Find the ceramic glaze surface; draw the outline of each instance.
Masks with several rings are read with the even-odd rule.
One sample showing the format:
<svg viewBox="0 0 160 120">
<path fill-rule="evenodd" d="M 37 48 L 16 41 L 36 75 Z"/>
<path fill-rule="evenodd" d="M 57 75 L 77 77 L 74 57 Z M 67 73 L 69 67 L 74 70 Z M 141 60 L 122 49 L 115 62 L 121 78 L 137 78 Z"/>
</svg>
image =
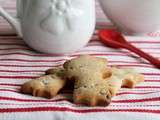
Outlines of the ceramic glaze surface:
<svg viewBox="0 0 160 120">
<path fill-rule="evenodd" d="M 95 1 L 93 0 L 39 0 L 17 0 L 17 7 L 18 17 L 20 20 L 20 26 L 24 41 L 30 46 L 34 49 L 35 49 L 41 52 L 50 53 L 63 54 L 73 52 L 78 50 L 87 44 L 91 37 L 94 31 L 95 25 Z M 4 15 L 7 20 L 11 23 L 14 28 L 18 30 L 17 23 L 13 25 L 13 22 L 9 18 L 11 18 Z"/>
<path fill-rule="evenodd" d="M 160 0 L 99 0 L 104 12 L 110 20 L 114 23 L 123 31 L 130 34 L 134 34 L 136 35 L 140 34 L 141 35 L 149 32 L 153 32 L 159 30 L 160 30 L 160 8 Z"/>
<path fill-rule="evenodd" d="M 65 28 L 68 30 L 72 31 L 76 30 L 76 25 L 77 27 L 76 21 L 82 17 L 84 13 L 85 12 L 80 9 L 75 8 L 73 4 L 74 1 L 68 0 L 53 0 L 50 2 L 52 2 L 51 6 L 50 6 L 48 11 L 49 11 L 47 16 L 41 21 L 41 28 L 45 30 L 46 31 L 50 32 L 52 34 L 62 34 L 64 32 Z M 52 23 L 52 27 L 51 25 Z"/>
</svg>

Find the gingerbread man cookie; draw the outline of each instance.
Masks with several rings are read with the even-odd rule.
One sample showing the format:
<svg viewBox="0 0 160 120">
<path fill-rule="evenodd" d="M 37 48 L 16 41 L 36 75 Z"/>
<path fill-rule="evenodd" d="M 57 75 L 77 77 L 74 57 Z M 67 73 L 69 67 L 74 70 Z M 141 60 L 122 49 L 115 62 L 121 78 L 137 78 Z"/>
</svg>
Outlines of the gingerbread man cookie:
<svg viewBox="0 0 160 120">
<path fill-rule="evenodd" d="M 74 78 L 75 82 L 73 95 L 73 99 L 74 103 L 81 104 L 85 104 L 91 106 L 104 106 L 108 105 L 111 101 L 112 95 L 112 90 L 107 81 L 111 74 L 110 71 L 111 73 L 110 69 L 107 68 L 107 60 L 102 58 L 98 58 L 90 56 L 80 56 L 79 58 L 73 59 L 66 62 L 65 61 L 64 68 L 66 69 L 66 73 L 69 78 L 73 80 Z"/>
<path fill-rule="evenodd" d="M 32 94 L 34 96 L 42 97 L 51 98 L 57 95 L 58 92 L 65 86 L 66 82 L 65 75 L 64 75 L 65 73 L 63 68 L 60 68 L 56 69 L 52 69 L 52 73 L 51 70 L 50 70 L 46 72 L 50 75 L 46 75 L 30 81 L 25 83 L 21 88 L 21 91 L 26 94 Z"/>
<path fill-rule="evenodd" d="M 122 79 L 122 87 L 133 88 L 138 84 L 142 82 L 144 82 L 144 75 L 143 75 L 139 73 L 134 69 L 130 68 L 124 68 L 118 69 L 120 68 L 112 67 L 114 68 L 110 68 L 112 69 L 112 74 L 113 72 L 115 76 L 116 76 L 120 79 Z"/>
</svg>

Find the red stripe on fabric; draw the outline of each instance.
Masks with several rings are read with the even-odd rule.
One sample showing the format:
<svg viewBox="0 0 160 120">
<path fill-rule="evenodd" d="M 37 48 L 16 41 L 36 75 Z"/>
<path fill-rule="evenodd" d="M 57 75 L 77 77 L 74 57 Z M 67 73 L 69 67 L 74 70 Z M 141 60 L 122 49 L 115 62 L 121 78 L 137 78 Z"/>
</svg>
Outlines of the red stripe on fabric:
<svg viewBox="0 0 160 120">
<path fill-rule="evenodd" d="M 0 66 L 16 67 L 57 67 L 62 65 L 63 64 L 57 65 L 53 65 L 55 66 L 51 65 L 39 65 L 35 66 L 31 65 L 8 65 L 0 64 Z M 119 64 L 121 63 L 117 64 L 116 65 L 116 66 L 121 67 L 141 67 L 154 68 L 154 66 L 147 64 L 129 64 L 131 65 L 127 64 Z M 19 61 L 32 62 L 38 62 L 35 60 L 28 60 L 30 61 L 26 60 L 21 60 Z M 49 62 L 51 61 L 45 60 L 39 60 L 39 62 Z M 113 65 L 114 65 L 116 64 L 110 64 L 112 63 L 108 64 L 112 66 Z"/>
<path fill-rule="evenodd" d="M 137 41 L 129 40 L 130 43 L 137 44 L 137 43 L 140 44 L 158 44 L 156 43 L 160 44 L 160 41 L 150 41 L 152 40 L 148 41 L 150 40 L 146 41 L 139 41 L 135 40 Z M 101 42 L 97 36 L 96 36 L 95 40 L 93 37 L 93 39 L 88 42 L 90 43 L 94 43 L 94 42 L 98 43 L 96 42 L 100 43 L 101 43 Z"/>
<path fill-rule="evenodd" d="M 125 92 L 117 93 L 116 96 L 123 95 L 130 95 L 128 94 L 133 95 L 143 95 L 147 94 L 158 93 L 159 95 L 160 91 L 155 91 L 153 92 Z M 70 91 L 65 91 L 67 90 L 63 91 L 60 93 L 72 94 L 73 92 L 69 90 Z M 23 84 L 19 85 L 10 85 L 7 84 L 3 86 L 17 86 L 19 87 Z M 15 92 L 19 92 L 19 89 L 15 90 L 13 91 Z M 10 89 L 4 89 L 5 91 L 10 91 Z M 3 91 L 3 89 L 1 89 L 0 90 L 1 91 Z M 1 87 L 1 83 L 0 85 Z"/>
<path fill-rule="evenodd" d="M 113 55 L 122 55 L 122 56 L 126 55 L 130 55 L 130 53 L 128 52 L 123 52 L 125 51 L 120 52 L 114 51 L 110 51 L 104 50 L 106 51 L 98 50 L 80 50 L 82 51 L 78 51 L 74 54 L 80 54 L 78 56 L 81 54 L 88 52 L 89 55 L 89 52 L 92 52 L 92 54 L 98 54 Z M 44 56 L 46 57 L 51 56 L 49 57 L 55 56 L 59 56 L 61 55 L 47 54 L 41 54 L 27 53 L 18 53 L 20 52 L 12 53 L 14 52 L 10 53 L 0 54 L 1 55 L 13 55 L 11 54 L 21 55 L 34 56 L 32 55 L 40 56 Z M 6 49 L 9 50 L 17 50 L 15 49 Z M 0 49 L 1 50 L 7 50 L 5 49 Z M 20 50 L 24 50 L 22 49 L 17 49 Z"/>
<path fill-rule="evenodd" d="M 24 62 L 59 62 L 67 60 L 65 59 L 52 60 L 32 60 L 18 59 L 14 59 L 10 58 L 12 59 L 0 59 L 0 61 L 11 61 Z"/>
<path fill-rule="evenodd" d="M 90 52 L 97 54 L 100 53 L 111 54 L 115 53 L 113 54 L 120 54 L 125 55 L 123 54 L 130 56 L 132 55 L 130 51 L 110 51 L 112 50 L 107 51 L 107 49 L 105 50 L 95 50 L 91 49 L 89 50 L 82 50 L 77 52 L 77 53 L 81 53 Z M 148 52 L 151 54 L 160 54 L 160 52 L 154 51 L 150 52 L 152 51 Z M 124 61 L 123 60 L 123 62 L 124 62 Z"/>
<path fill-rule="evenodd" d="M 28 56 L 41 57 L 50 57 L 61 56 L 63 55 L 58 54 L 60 55 L 56 54 L 34 54 L 24 53 L 20 53 L 16 52 L 18 53 L 8 53 L 0 54 L 1 56 L 12 55 L 23 55 Z M 127 55 L 125 54 L 130 55 L 128 53 L 124 54 L 120 53 L 88 53 L 91 55 L 99 55 L 104 56 L 115 55 L 118 56 L 116 55 L 125 56 Z M 76 57 L 80 56 L 82 54 L 76 54 L 75 52 L 75 55 L 71 55 L 72 58 L 73 56 Z"/>
<path fill-rule="evenodd" d="M 85 46 L 89 47 L 91 46 L 94 47 L 108 47 L 104 44 L 97 44 L 91 45 L 89 44 Z M 158 50 L 160 49 L 159 47 L 149 47 L 151 48 L 147 47 L 140 47 L 140 49 L 148 49 L 153 50 L 151 49 L 155 50 L 159 49 Z"/>
<path fill-rule="evenodd" d="M 0 91 L 3 91 L 12 92 L 21 93 L 19 91 L 15 90 L 2 89 L 0 89 Z"/>
<path fill-rule="evenodd" d="M 0 54 L 1 56 L 12 55 L 22 55 L 27 56 L 42 57 L 50 57 L 63 56 L 59 54 L 60 55 L 56 54 L 34 54 L 24 53 L 20 53 L 16 52 L 18 53 L 10 53 Z M 88 55 L 101 56 L 111 56 L 109 55 L 116 56 L 128 56 L 126 55 L 130 56 L 134 56 L 133 55 L 128 53 L 124 54 L 120 53 L 111 53 L 113 54 L 109 53 L 111 54 L 107 53 L 109 54 L 105 53 L 88 53 Z M 77 57 L 81 55 L 82 55 L 82 53 L 80 54 L 76 54 L 75 52 L 75 55 L 71 55 L 70 57 Z"/>
<path fill-rule="evenodd" d="M 67 59 L 57 59 L 57 60 L 25 60 L 25 59 L 13 59 L 11 58 L 11 59 L 0 59 L 0 61 L 15 61 L 15 62 L 63 62 L 66 61 Z M 141 63 L 141 62 L 128 62 L 128 61 L 119 61 L 118 59 L 117 61 L 108 61 L 109 63 L 130 63 L 130 64 L 133 64 L 134 63 L 134 64 L 140 64 L 141 65 L 143 64 L 143 65 L 148 65 L 149 64 Z M 154 73 L 147 73 L 147 74 L 153 74 L 154 75 Z M 160 75 L 160 73 L 158 75 Z M 150 65 L 149 65 L 150 66 Z M 156 74 L 156 73 L 155 74 Z"/>
<path fill-rule="evenodd" d="M 121 95 L 126 95 L 124 94 L 129 95 L 127 94 L 140 95 L 149 94 L 156 93 L 160 93 L 160 91 L 156 92 L 145 92 L 141 93 L 137 92 L 124 92 L 115 94 L 118 96 Z"/>
<path fill-rule="evenodd" d="M 28 56 L 41 57 L 52 57 L 57 56 L 61 56 L 63 55 L 53 54 L 34 54 L 24 53 L 20 53 L 16 52 L 18 53 L 10 53 L 0 54 L 1 56 L 8 55 L 23 55 Z"/>
<path fill-rule="evenodd" d="M 137 99 L 123 100 L 114 100 L 111 102 L 118 103 L 130 103 L 139 102 L 143 102 L 156 101 L 160 101 L 160 97 L 157 97 L 153 98 L 149 98 L 141 99 Z"/>
<path fill-rule="evenodd" d="M 146 113 L 152 113 L 159 114 L 160 112 L 160 110 L 156 110 L 140 109 L 89 109 L 81 110 L 75 109 L 64 107 L 32 107 L 30 108 L 14 108 L 0 109 L 1 114 L 2 113 L 7 112 L 31 112 L 46 111 L 50 111 L 65 112 L 63 111 L 67 112 L 80 113 L 90 113 L 105 112 L 133 112 L 137 113 L 135 112 Z"/>
<path fill-rule="evenodd" d="M 12 83 L 14 84 L 10 83 L 0 83 L 1 86 L 21 86 L 23 84 L 18 84 Z M 150 87 L 146 86 L 148 87 L 144 86 L 146 87 L 143 86 L 141 87 L 136 87 L 139 88 L 159 88 L 159 86 L 155 87 L 157 86 L 153 87 L 155 86 L 148 86 Z M 156 79 L 155 81 L 157 81 Z M 152 80 L 151 79 L 151 81 L 152 81 Z M 135 89 L 135 88 L 134 87 L 134 89 Z M 132 88 L 132 90 L 133 90 L 133 89 Z"/>
<path fill-rule="evenodd" d="M 156 67 L 146 64 L 147 65 L 138 64 L 140 65 L 131 64 L 133 65 L 129 65 L 123 64 L 125 65 L 120 64 L 122 65 L 117 65 L 115 66 L 122 67 L 143 67 L 150 68 L 154 68 Z"/>
<path fill-rule="evenodd" d="M 0 83 L 1 86 L 21 86 L 23 84 L 16 84 L 4 83 Z"/>
<path fill-rule="evenodd" d="M 0 89 L 0 91 L 13 92 L 24 94 L 22 93 L 21 92 L 19 88 L 14 90 L 10 89 Z M 61 94 L 72 94 L 74 92 L 70 91 L 62 91 Z"/>
<path fill-rule="evenodd" d="M 54 67 L 58 67 L 62 65 L 63 64 L 57 65 L 35 65 L 37 66 L 33 65 L 8 65 L 0 64 L 0 66 L 9 67 L 49 67 L 53 68 Z"/>
<path fill-rule="evenodd" d="M 38 77 L 34 76 L 0 76 L 0 78 L 4 78 L 13 79 L 33 79 L 39 77 L 37 76 Z"/>
<path fill-rule="evenodd" d="M 159 77 L 160 73 L 143 73 L 141 74 L 153 76 L 158 75 Z"/>
<path fill-rule="evenodd" d="M 108 60 L 109 63 L 123 63 L 136 64 L 147 64 L 145 63 L 144 63 L 136 61 L 126 61 L 114 60 Z"/>
<path fill-rule="evenodd" d="M 117 93 L 116 96 L 125 95 L 142 95 L 156 93 L 160 93 L 160 91 L 156 91 L 158 92 L 145 92 L 141 93 L 135 92 L 127 92 Z M 0 89 L 0 91 L 4 91 L 11 92 L 21 93 L 19 89 L 15 90 L 5 89 Z M 63 92 L 63 90 L 61 93 L 70 94 L 73 92 L 71 91 L 67 91 Z"/>
<path fill-rule="evenodd" d="M 94 50 L 94 47 L 90 46 L 87 47 L 91 49 L 83 49 L 77 52 L 85 51 L 98 52 L 112 52 L 116 53 L 114 52 L 121 53 L 126 53 L 130 54 L 131 52 L 126 50 L 126 51 L 119 50 L 113 49 L 109 49 L 109 47 L 107 47 L 101 46 L 101 48 L 96 50 Z M 150 51 L 150 53 L 154 54 L 158 53 L 156 54 L 160 53 L 159 51 Z M 100 43 L 100 45 L 101 45 L 101 44 Z M 102 48 L 104 49 L 101 49 Z"/>
<path fill-rule="evenodd" d="M 160 80 L 145 80 L 145 82 L 159 82 L 160 84 Z"/>
<path fill-rule="evenodd" d="M 37 73 L 41 72 L 45 72 L 45 70 L 0 70 L 0 72 L 8 72 L 13 73 L 26 72 L 32 73 L 33 72 L 39 72 Z"/>
<path fill-rule="evenodd" d="M 43 73 L 46 71 L 44 70 L 0 70 L 0 72 L 8 72 L 12 73 L 13 72 L 14 73 L 21 72 L 24 73 L 22 72 L 35 73 Z M 143 75 L 154 76 L 159 76 L 160 74 L 160 73 L 142 73 Z M 145 82 L 160 82 L 160 80 L 145 80 Z M 24 67 L 23 64 L 22 67 Z M 27 65 L 26 67 L 28 67 Z M 53 65 L 52 67 L 54 67 Z M 17 66 L 17 65 L 16 64 L 16 66 Z M 58 66 L 59 66 L 59 65 L 58 64 Z M 37 66 L 36 65 L 36 67 L 37 67 Z"/>
<path fill-rule="evenodd" d="M 139 86 L 135 87 L 135 89 L 138 88 L 160 88 L 160 86 Z"/>
<path fill-rule="evenodd" d="M 23 62 L 61 62 L 66 61 L 66 59 L 52 60 L 32 60 L 18 59 L 0 59 L 0 61 L 8 61 Z M 25 65 L 27 66 L 23 65 L 8 65 L 0 64 L 0 66 L 4 66 L 15 67 L 55 67 L 53 66 L 48 65 L 38 66 L 31 66 Z M 151 65 L 145 64 L 142 65 L 143 64 L 139 62 L 135 62 L 121 61 L 108 61 L 111 63 L 117 63 L 115 62 L 120 63 L 118 62 L 125 63 L 131 63 L 129 64 L 136 63 L 141 65 L 137 65 L 135 66 L 139 66 L 148 65 L 147 67 Z M 143 73 L 146 75 L 160 75 L 160 73 Z M 123 66 L 121 67 L 126 66 L 134 66 L 136 65 L 135 64 L 131 65 L 116 65 L 119 66 Z"/>
<path fill-rule="evenodd" d="M 21 104 L 17 103 L 18 104 L 14 103 L 0 103 L 0 105 L 5 105 L 10 106 L 8 105 L 13 106 L 13 105 L 16 106 L 14 105 L 25 106 L 30 106 L 33 105 L 31 106 L 45 105 L 46 107 L 50 104 L 53 104 L 51 103 L 26 103 L 22 104 L 21 102 Z M 120 105 L 116 105 L 110 104 L 111 107 L 126 107 L 124 108 L 129 107 L 127 108 L 136 107 L 160 107 L 160 105 L 126 105 L 124 104 Z"/>
<path fill-rule="evenodd" d="M 64 101 L 65 100 L 66 101 L 70 99 L 65 99 L 51 100 L 39 100 L 25 99 L 16 98 L 10 97 L 0 97 L 0 100 L 10 100 L 24 102 L 52 102 L 56 101 L 56 102 L 60 101 Z M 137 99 L 122 100 L 112 100 L 113 103 L 127 103 L 142 102 L 147 102 L 156 101 L 160 101 L 160 97 L 154 97 L 156 98 L 151 98 Z"/>
<path fill-rule="evenodd" d="M 23 99 L 10 97 L 4 97 L 0 96 L 0 100 L 6 100 L 13 101 L 26 102 L 55 102 L 66 101 L 70 101 L 69 99 L 65 99 L 51 100 L 48 99 L 44 100 L 39 100 L 27 99 Z"/>
<path fill-rule="evenodd" d="M 0 64 L 0 66 L 11 67 L 58 67 L 62 65 L 63 64 L 55 65 L 35 65 L 37 66 L 33 65 L 8 65 Z M 116 66 L 121 67 L 141 67 L 154 68 L 154 66 L 146 65 L 142 65 L 140 64 L 141 65 L 136 65 L 134 64 L 130 65 L 122 64 L 124 65 L 120 64 L 122 65 L 117 64 L 116 65 Z M 110 66 L 114 66 L 115 64 L 109 64 Z"/>
<path fill-rule="evenodd" d="M 8 76 L 2 76 L 1 74 L 0 78 L 20 78 L 18 79 L 25 78 L 33 78 L 38 77 L 38 75 L 36 76 L 12 76 L 14 75 L 10 76 L 12 75 Z M 160 88 L 160 86 L 136 86 L 138 87 L 134 87 L 137 88 Z"/>
<path fill-rule="evenodd" d="M 59 62 L 67 60 L 65 59 L 51 60 L 33 60 L 19 59 L 14 59 L 10 58 L 12 59 L 0 59 L 0 61 L 11 61 L 24 62 Z M 122 61 L 116 60 L 118 61 L 109 61 L 107 62 L 112 62 L 112 63 L 116 62 L 129 63 L 137 63 L 137 64 L 141 62 L 132 62 L 126 61 Z"/>
<path fill-rule="evenodd" d="M 145 80 L 145 82 L 160 82 L 160 79 L 155 79 L 157 80 Z"/>
</svg>

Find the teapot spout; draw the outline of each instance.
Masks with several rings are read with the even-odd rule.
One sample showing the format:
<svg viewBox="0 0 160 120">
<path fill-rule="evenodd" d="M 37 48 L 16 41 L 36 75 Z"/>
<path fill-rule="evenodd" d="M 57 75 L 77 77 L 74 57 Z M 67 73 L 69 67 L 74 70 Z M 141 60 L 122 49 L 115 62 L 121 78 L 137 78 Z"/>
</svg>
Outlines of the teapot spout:
<svg viewBox="0 0 160 120">
<path fill-rule="evenodd" d="M 12 17 L 12 16 L 5 11 L 1 6 L 0 8 L 0 14 L 3 18 L 7 20 L 10 25 L 16 30 L 17 34 L 21 37 L 23 37 L 21 27 L 20 20 L 17 18 Z"/>
</svg>

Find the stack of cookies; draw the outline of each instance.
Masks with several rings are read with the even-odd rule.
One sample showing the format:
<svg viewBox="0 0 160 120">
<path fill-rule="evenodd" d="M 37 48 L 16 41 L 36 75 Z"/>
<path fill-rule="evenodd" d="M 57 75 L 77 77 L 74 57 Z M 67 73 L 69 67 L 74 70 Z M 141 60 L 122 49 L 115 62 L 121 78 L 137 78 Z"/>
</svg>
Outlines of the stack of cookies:
<svg viewBox="0 0 160 120">
<path fill-rule="evenodd" d="M 65 87 L 67 83 L 73 83 L 74 80 L 73 100 L 75 104 L 82 104 L 90 106 L 106 106 L 110 104 L 112 97 L 114 97 L 120 88 L 123 87 L 133 88 L 134 87 L 139 83 L 144 81 L 144 77 L 143 75 L 136 72 L 135 70 L 131 69 L 121 69 L 114 67 L 108 67 L 107 64 L 107 60 L 103 58 L 99 58 L 87 55 L 86 55 L 66 61 L 63 66 L 64 67 L 47 70 L 45 75 L 41 77 L 30 81 L 22 85 L 21 91 L 26 94 L 31 94 L 34 96 L 50 98 L 52 98 L 57 95 L 60 90 Z"/>
</svg>

